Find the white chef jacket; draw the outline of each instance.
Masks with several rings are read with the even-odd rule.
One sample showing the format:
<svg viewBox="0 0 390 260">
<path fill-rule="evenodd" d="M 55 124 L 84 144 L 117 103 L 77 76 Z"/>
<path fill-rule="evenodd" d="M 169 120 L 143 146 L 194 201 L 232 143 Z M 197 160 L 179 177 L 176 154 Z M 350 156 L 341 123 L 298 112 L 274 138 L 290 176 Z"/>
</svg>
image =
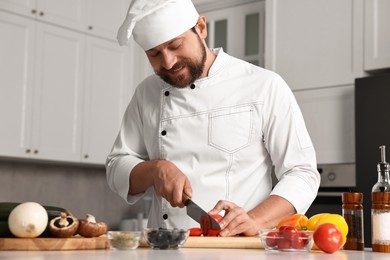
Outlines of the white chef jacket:
<svg viewBox="0 0 390 260">
<path fill-rule="evenodd" d="M 217 57 L 211 68 L 207 77 L 196 80 L 193 85 L 180 89 L 171 86 L 155 75 L 149 76 L 137 88 L 124 116 L 120 131 L 106 162 L 107 180 L 111 189 L 132 205 L 144 195 L 129 195 L 129 176 L 134 166 L 145 160 L 164 159 L 171 161 L 189 178 L 193 192 L 193 200 L 207 211 L 211 210 L 220 199 L 229 200 L 249 211 L 273 193 L 288 200 L 298 212 L 305 213 L 317 194 L 320 178 L 317 169 L 315 152 L 300 110 L 290 89 L 280 76 L 275 73 L 230 56 L 221 49 L 216 49 Z M 152 200 L 148 223 L 148 227 L 183 228 L 196 227 L 200 225 L 186 215 L 186 208 L 174 208 L 151 188 Z M 271 171 L 274 164 L 278 184 L 272 189 Z"/>
</svg>

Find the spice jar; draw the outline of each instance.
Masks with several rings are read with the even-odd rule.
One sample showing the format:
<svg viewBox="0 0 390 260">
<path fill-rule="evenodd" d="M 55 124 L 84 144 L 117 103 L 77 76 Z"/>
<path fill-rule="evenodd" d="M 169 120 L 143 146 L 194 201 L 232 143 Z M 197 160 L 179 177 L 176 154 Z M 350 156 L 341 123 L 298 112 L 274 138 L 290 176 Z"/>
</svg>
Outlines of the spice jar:
<svg viewBox="0 0 390 260">
<path fill-rule="evenodd" d="M 343 192 L 342 195 L 342 214 L 346 221 L 349 229 L 346 242 L 343 248 L 346 250 L 364 250 L 364 245 L 363 212 L 363 194 L 355 192 Z"/>
<path fill-rule="evenodd" d="M 387 227 L 390 222 L 390 188 L 389 175 L 390 165 L 386 161 L 385 150 L 385 146 L 383 145 L 379 147 L 381 151 L 381 161 L 377 165 L 378 178 L 378 182 L 373 186 L 371 196 L 371 200 L 372 204 L 371 208 L 372 236 L 372 251 L 377 252 L 390 252 L 390 229 Z"/>
<path fill-rule="evenodd" d="M 371 216 L 372 218 L 372 251 L 377 252 L 390 252 L 390 230 L 388 226 L 390 222 L 390 192 L 372 192 L 371 196 L 372 204 Z"/>
</svg>

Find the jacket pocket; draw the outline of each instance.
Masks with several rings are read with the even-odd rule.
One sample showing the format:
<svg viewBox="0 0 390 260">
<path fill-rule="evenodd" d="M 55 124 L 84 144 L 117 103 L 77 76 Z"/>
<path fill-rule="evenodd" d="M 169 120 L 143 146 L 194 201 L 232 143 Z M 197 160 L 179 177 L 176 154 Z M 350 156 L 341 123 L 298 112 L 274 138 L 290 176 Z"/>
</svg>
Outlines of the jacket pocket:
<svg viewBox="0 0 390 260">
<path fill-rule="evenodd" d="M 249 144 L 251 140 L 252 132 L 252 126 L 253 106 L 242 106 L 240 107 L 233 107 L 217 111 L 209 114 L 209 145 L 226 152 L 231 153 L 236 152 Z"/>
</svg>

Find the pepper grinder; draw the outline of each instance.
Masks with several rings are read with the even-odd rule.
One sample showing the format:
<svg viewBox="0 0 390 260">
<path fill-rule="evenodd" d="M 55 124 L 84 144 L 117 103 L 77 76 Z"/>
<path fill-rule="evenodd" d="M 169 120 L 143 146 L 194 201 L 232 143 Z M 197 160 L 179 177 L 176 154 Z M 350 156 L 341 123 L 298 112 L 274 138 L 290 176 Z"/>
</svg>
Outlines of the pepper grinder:
<svg viewBox="0 0 390 260">
<path fill-rule="evenodd" d="M 372 251 L 377 252 L 390 252 L 390 229 L 388 229 L 388 225 L 390 222 L 390 188 L 389 175 L 390 165 L 386 161 L 385 146 L 383 145 L 379 147 L 381 151 L 381 162 L 377 163 L 378 178 L 378 182 L 373 186 L 371 196 L 371 200 L 372 204 L 371 208 L 372 238 Z"/>
</svg>

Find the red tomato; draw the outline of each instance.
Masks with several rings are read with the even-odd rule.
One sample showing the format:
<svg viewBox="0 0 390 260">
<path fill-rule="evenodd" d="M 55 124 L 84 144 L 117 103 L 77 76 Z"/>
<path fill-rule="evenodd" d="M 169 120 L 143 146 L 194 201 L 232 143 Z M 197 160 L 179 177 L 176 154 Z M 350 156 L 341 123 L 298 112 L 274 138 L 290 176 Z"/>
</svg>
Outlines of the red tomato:
<svg viewBox="0 0 390 260">
<path fill-rule="evenodd" d="M 314 230 L 313 237 L 315 243 L 318 247 L 319 248 L 326 253 L 331 253 L 335 252 L 340 249 L 343 243 L 343 239 L 342 234 L 339 228 L 335 225 L 331 223 L 325 223 L 320 225 Z"/>
<path fill-rule="evenodd" d="M 209 229 L 207 235 L 208 236 L 218 236 L 221 230 L 217 229 Z"/>
<path fill-rule="evenodd" d="M 221 215 L 217 214 L 212 214 L 211 217 L 212 217 L 219 223 L 222 221 L 223 217 Z"/>
<path fill-rule="evenodd" d="M 279 232 L 275 231 L 272 231 L 268 233 L 266 239 L 266 244 L 271 247 L 273 247 L 277 245 L 278 235 L 279 237 Z"/>
<path fill-rule="evenodd" d="M 277 243 L 278 249 L 286 249 L 290 248 L 291 244 L 291 241 L 289 239 L 283 238 L 279 238 L 278 240 L 277 238 Z"/>
<path fill-rule="evenodd" d="M 203 235 L 206 236 L 208 235 L 208 232 L 211 228 L 211 221 L 209 216 L 207 215 L 203 215 L 201 218 L 200 222 L 200 226 L 203 232 Z"/>
<path fill-rule="evenodd" d="M 196 227 L 188 229 L 190 230 L 190 231 L 189 235 L 192 236 L 201 236 L 203 232 L 201 228 L 197 228 Z"/>
<path fill-rule="evenodd" d="M 307 238 L 301 237 L 302 236 L 298 236 L 294 237 L 291 241 L 291 246 L 295 249 L 302 249 L 305 245 L 305 239 L 307 242 Z"/>
<path fill-rule="evenodd" d="M 288 226 L 282 229 L 283 236 L 287 239 L 292 240 L 294 240 L 299 237 L 299 233 L 297 232 L 299 232 L 296 228 L 291 226 Z"/>
</svg>

